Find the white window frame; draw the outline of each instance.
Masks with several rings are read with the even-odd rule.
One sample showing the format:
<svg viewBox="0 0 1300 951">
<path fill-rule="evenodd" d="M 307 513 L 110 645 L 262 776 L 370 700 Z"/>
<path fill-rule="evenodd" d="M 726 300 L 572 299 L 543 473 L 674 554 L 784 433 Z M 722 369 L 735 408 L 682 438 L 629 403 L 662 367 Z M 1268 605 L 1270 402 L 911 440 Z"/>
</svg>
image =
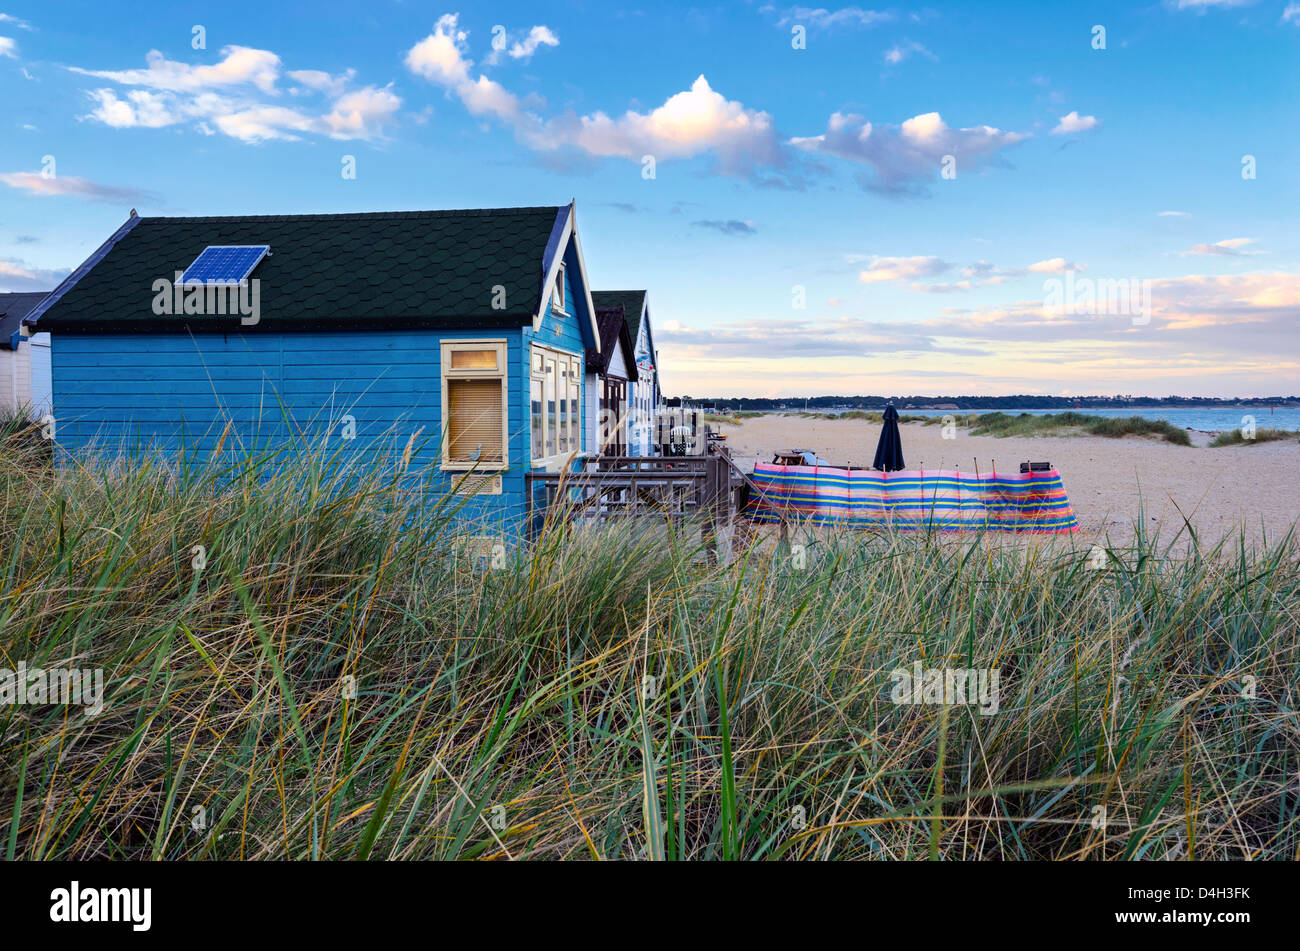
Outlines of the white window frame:
<svg viewBox="0 0 1300 951">
<path fill-rule="evenodd" d="M 559 366 L 566 363 L 570 369 L 570 379 L 577 384 L 577 397 L 567 422 L 570 439 L 574 447 L 548 455 L 531 458 L 530 465 L 535 468 L 543 468 L 555 472 L 570 456 L 581 455 L 583 442 L 582 424 L 584 371 L 582 355 L 532 342 L 528 356 L 529 376 L 528 412 L 529 428 L 528 445 L 531 454 L 533 442 L 531 398 L 532 382 L 540 382 L 542 390 L 542 424 L 541 445 L 545 453 L 550 420 L 546 405 L 546 361 L 553 358 Z M 534 354 L 542 356 L 540 371 L 535 368 Z M 559 446 L 558 435 L 555 443 Z"/>
<path fill-rule="evenodd" d="M 445 339 L 441 341 L 441 412 L 442 416 L 441 469 L 445 471 L 460 472 L 472 470 L 476 472 L 499 472 L 509 468 L 509 384 L 508 345 L 504 338 L 485 339 Z M 448 382 L 452 380 L 478 380 L 499 378 L 501 387 L 502 413 L 502 458 L 500 462 L 454 460 L 450 459 Z M 497 356 L 497 367 L 493 369 L 481 368 L 451 369 L 451 354 L 457 351 L 495 349 Z"/>
<path fill-rule="evenodd" d="M 552 295 L 552 311 L 558 313 L 567 315 L 565 287 L 565 264 L 560 264 L 558 270 Z"/>
</svg>

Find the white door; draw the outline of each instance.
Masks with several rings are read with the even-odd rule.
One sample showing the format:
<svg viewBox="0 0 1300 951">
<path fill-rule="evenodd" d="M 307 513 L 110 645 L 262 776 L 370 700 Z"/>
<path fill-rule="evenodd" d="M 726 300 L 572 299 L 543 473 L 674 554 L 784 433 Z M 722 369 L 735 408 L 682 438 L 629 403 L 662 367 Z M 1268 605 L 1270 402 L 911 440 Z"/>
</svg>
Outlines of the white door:
<svg viewBox="0 0 1300 951">
<path fill-rule="evenodd" d="M 52 384 L 50 335 L 47 331 L 37 334 L 29 340 L 28 350 L 30 355 L 31 389 L 31 402 L 36 419 L 52 412 Z"/>
</svg>

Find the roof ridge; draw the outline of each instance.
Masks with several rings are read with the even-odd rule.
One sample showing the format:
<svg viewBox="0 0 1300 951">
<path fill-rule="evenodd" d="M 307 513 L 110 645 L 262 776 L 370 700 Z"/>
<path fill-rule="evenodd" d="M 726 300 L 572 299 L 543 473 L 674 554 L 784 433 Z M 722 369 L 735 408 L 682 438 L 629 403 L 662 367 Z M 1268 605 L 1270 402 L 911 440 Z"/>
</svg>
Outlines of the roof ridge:
<svg viewBox="0 0 1300 951">
<path fill-rule="evenodd" d="M 437 217 L 473 217 L 499 214 L 554 213 L 564 206 L 518 206 L 491 208 L 441 209 L 324 213 L 249 215 L 145 216 L 140 218 L 141 223 L 152 223 L 167 222 L 184 223 L 218 221 L 256 221 L 261 222 L 284 221 L 358 219 L 391 219 Z"/>
</svg>

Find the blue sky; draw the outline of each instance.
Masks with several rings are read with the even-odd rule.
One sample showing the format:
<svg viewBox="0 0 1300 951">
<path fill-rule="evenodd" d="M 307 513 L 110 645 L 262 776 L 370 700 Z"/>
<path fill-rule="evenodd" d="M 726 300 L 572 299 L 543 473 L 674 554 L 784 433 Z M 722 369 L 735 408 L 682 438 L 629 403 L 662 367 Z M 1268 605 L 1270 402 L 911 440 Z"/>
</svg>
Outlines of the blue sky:
<svg viewBox="0 0 1300 951">
<path fill-rule="evenodd" d="M 0 290 L 50 286 L 87 255 L 136 207 L 142 215 L 292 213 L 577 203 L 587 262 L 595 286 L 649 288 L 666 391 L 699 395 L 1070 393 L 1265 395 L 1300 392 L 1300 277 L 1295 209 L 1300 205 L 1300 2 L 1023 3 L 811 8 L 784 5 L 408 4 L 377 1 L 365 4 L 131 4 L 129 14 L 99 3 L 0 5 Z M 1097 289 L 1123 278 L 1133 293 L 1053 308 L 1053 288 Z M 355 179 L 340 174 L 346 155 L 355 159 Z"/>
</svg>

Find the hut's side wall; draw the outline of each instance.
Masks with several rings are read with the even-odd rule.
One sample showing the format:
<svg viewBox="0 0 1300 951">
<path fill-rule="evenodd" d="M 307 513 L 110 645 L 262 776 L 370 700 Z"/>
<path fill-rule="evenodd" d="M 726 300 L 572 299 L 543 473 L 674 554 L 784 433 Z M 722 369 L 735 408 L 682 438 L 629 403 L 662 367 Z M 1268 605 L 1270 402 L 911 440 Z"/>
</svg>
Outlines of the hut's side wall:
<svg viewBox="0 0 1300 951">
<path fill-rule="evenodd" d="M 26 358 L 20 343 L 20 348 L 16 350 L 0 349 L 0 412 L 7 413 L 13 412 L 20 403 L 17 385 L 18 362 Z"/>
<path fill-rule="evenodd" d="M 229 419 L 235 422 L 222 450 L 254 449 L 329 438 L 331 446 L 376 458 L 402 450 L 413 433 L 420 432 L 411 468 L 428 470 L 436 487 L 462 475 L 438 470 L 442 426 L 440 342 L 451 339 L 504 340 L 507 344 L 509 470 L 502 474 L 502 494 L 474 496 L 463 510 L 468 517 L 510 521 L 523 514 L 524 471 L 528 464 L 527 355 L 520 330 L 506 331 L 411 331 L 217 334 L 53 335 L 52 384 L 59 446 L 75 453 L 94 446 L 110 451 L 152 449 L 175 453 L 183 446 L 198 453 L 212 452 Z M 355 418 L 355 440 L 341 441 L 345 415 Z"/>
</svg>

